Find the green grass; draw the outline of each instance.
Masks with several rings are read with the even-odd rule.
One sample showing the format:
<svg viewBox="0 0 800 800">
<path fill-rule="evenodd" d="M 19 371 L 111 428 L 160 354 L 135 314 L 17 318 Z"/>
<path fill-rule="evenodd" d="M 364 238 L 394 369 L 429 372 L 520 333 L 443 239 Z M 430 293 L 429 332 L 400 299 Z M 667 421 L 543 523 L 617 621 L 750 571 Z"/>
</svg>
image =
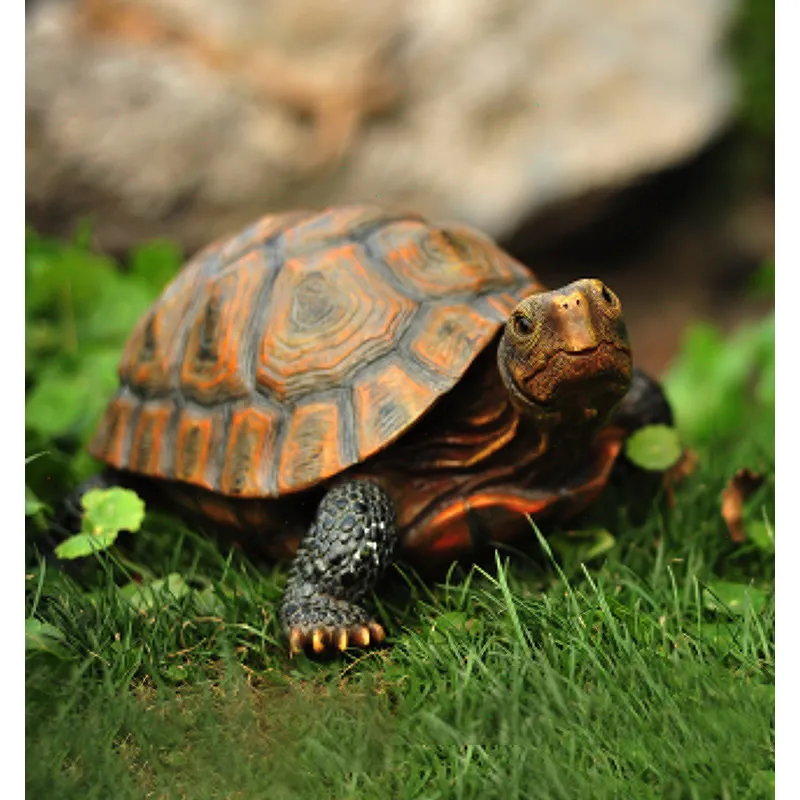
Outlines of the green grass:
<svg viewBox="0 0 800 800">
<path fill-rule="evenodd" d="M 535 529 L 519 549 L 473 568 L 455 568 L 438 583 L 425 583 L 411 572 L 393 569 L 373 602 L 391 635 L 387 649 L 320 662 L 289 657 L 275 619 L 286 567 L 263 564 L 172 517 L 150 511 L 138 533 L 122 535 L 109 551 L 67 563 L 54 558 L 44 530 L 51 506 L 64 491 L 94 468 L 82 450 L 113 379 L 114 362 L 131 322 L 173 271 L 179 256 L 166 247 L 150 246 L 122 271 L 83 248 L 28 237 L 27 354 L 27 454 L 45 453 L 26 464 L 27 566 L 26 787 L 30 797 L 87 798 L 395 798 L 771 798 L 774 781 L 774 365 L 773 320 L 748 327 L 726 342 L 707 328 L 695 329 L 667 380 L 679 411 L 686 409 L 681 435 L 699 450 L 699 468 L 678 488 L 674 508 L 662 499 L 634 524 L 621 495 L 612 493 L 580 524 L 589 537 L 543 537 Z M 720 491 L 740 466 L 764 471 L 766 483 L 745 505 L 746 542 L 732 543 L 720 515 Z M 588 541 L 596 553 L 583 565 Z"/>
</svg>

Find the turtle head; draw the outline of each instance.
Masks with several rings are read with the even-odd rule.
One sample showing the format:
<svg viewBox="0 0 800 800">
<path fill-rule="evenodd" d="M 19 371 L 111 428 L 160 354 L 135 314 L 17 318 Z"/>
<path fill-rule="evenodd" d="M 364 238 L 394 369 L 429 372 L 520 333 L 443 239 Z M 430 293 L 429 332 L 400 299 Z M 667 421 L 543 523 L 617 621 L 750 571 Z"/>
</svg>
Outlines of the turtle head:
<svg viewBox="0 0 800 800">
<path fill-rule="evenodd" d="M 498 364 L 501 376 L 515 406 L 526 416 L 535 418 L 540 424 L 566 422 L 578 424 L 584 420 L 602 424 L 627 391 L 632 377 L 632 356 L 620 301 L 600 280 L 581 279 L 559 289 L 533 294 L 520 302 L 507 320 L 498 351 Z"/>
</svg>

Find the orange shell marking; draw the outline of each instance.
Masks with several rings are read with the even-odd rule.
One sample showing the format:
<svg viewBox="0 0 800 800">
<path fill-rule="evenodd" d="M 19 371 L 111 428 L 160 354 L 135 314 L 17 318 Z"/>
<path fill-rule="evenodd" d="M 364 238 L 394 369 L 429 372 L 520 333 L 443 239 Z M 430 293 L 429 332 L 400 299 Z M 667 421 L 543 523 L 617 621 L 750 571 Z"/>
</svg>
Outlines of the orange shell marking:
<svg viewBox="0 0 800 800">
<path fill-rule="evenodd" d="M 417 419 L 420 413 L 430 405 L 432 392 L 431 388 L 417 383 L 397 363 L 390 363 L 382 372 L 359 385 L 355 386 L 356 415 L 361 458 L 365 458 L 396 437 Z"/>
<path fill-rule="evenodd" d="M 409 318 L 416 304 L 398 294 L 373 271 L 366 268 L 366 257 L 357 245 L 349 244 L 318 254 L 286 262 L 273 288 L 271 303 L 266 316 L 267 326 L 259 347 L 260 361 L 257 377 L 258 384 L 270 388 L 280 398 L 290 397 L 312 389 L 319 390 L 338 386 L 344 376 L 360 363 L 367 363 L 393 347 L 398 327 Z"/>
<path fill-rule="evenodd" d="M 317 402 L 298 407 L 292 417 L 286 442 L 281 456 L 278 479 L 278 488 L 281 493 L 304 488 L 336 473 L 342 468 L 338 450 L 339 435 L 338 426 L 338 407 L 332 403 Z"/>
<path fill-rule="evenodd" d="M 372 222 L 386 221 L 387 211 L 379 206 L 350 205 L 331 208 L 310 216 L 287 228 L 284 239 L 287 253 L 290 258 L 320 248 L 337 239 L 347 237 L 359 226 Z M 413 214 L 403 214 L 409 218 L 419 218 Z"/>
<path fill-rule="evenodd" d="M 376 239 L 385 250 L 384 258 L 398 279 L 402 280 L 412 291 L 427 297 L 433 297 L 464 292 L 478 292 L 489 288 L 511 285 L 521 277 L 513 267 L 511 259 L 499 249 L 482 239 L 431 227 L 421 222 L 398 222 L 383 229 Z"/>
<path fill-rule="evenodd" d="M 521 524 L 523 515 L 538 516 L 548 514 L 555 508 L 568 509 L 570 515 L 578 513 L 598 497 L 605 487 L 611 470 L 622 447 L 623 439 L 616 430 L 608 429 L 599 435 L 594 456 L 596 469 L 592 477 L 582 484 L 562 487 L 562 491 L 528 490 L 523 487 L 509 488 L 482 489 L 460 498 L 442 507 L 420 525 L 416 525 L 403 545 L 410 556 L 424 558 L 429 554 L 452 556 L 471 550 L 472 544 L 469 523 L 469 511 L 491 511 L 495 509 L 503 515 L 517 514 Z M 513 534 L 513 528 L 499 523 L 492 531 L 494 539 L 502 540 L 503 529 Z"/>
<path fill-rule="evenodd" d="M 245 408 L 234 413 L 232 417 L 228 443 L 221 480 L 221 488 L 223 493 L 231 495 L 252 496 L 264 495 L 268 493 L 268 478 L 270 464 L 274 456 L 274 434 L 279 413 L 253 408 Z"/>
<path fill-rule="evenodd" d="M 212 485 L 207 479 L 206 474 L 212 435 L 213 418 L 206 414 L 199 414 L 188 411 L 183 411 L 179 422 L 175 447 L 175 460 L 174 471 L 177 479 L 191 483 L 211 489 Z"/>
<path fill-rule="evenodd" d="M 219 256 L 222 263 L 232 263 L 253 248 L 261 245 L 290 226 L 298 223 L 303 219 L 312 215 L 312 212 L 296 211 L 266 216 L 257 221 L 238 234 L 226 240 L 220 247 Z"/>
<path fill-rule="evenodd" d="M 220 524 L 237 527 L 240 525 L 239 520 L 237 516 L 231 508 L 223 502 L 220 502 L 218 498 L 214 496 L 210 496 L 199 501 L 198 505 L 202 512 L 210 519 Z"/>
<path fill-rule="evenodd" d="M 464 305 L 441 305 L 432 307 L 425 318 L 422 335 L 412 343 L 411 349 L 421 360 L 438 373 L 458 377 L 464 372 L 474 358 L 482 343 L 491 336 L 497 325 Z"/>
<path fill-rule="evenodd" d="M 142 407 L 133 437 L 131 455 L 131 468 L 142 473 L 159 477 L 164 477 L 164 472 L 161 457 L 164 433 L 174 410 L 172 405 L 152 402 L 148 405 Z"/>
<path fill-rule="evenodd" d="M 129 433 L 132 414 L 140 404 L 130 395 L 120 394 L 110 402 L 103 419 L 88 449 L 91 455 L 106 462 L 114 467 L 124 467 L 126 454 L 125 442 Z"/>
<path fill-rule="evenodd" d="M 250 391 L 249 365 L 244 357 L 247 346 L 246 332 L 265 272 L 262 254 L 254 252 L 244 257 L 233 270 L 227 270 L 212 281 L 206 301 L 198 310 L 190 328 L 186 350 L 181 369 L 181 383 L 186 395 L 206 399 L 217 396 L 226 399 L 244 396 Z"/>
<path fill-rule="evenodd" d="M 124 350 L 119 369 L 120 381 L 145 391 L 156 391 L 170 388 L 170 373 L 180 357 L 181 338 L 175 335 L 180 327 L 194 296 L 193 289 L 197 282 L 203 280 L 201 272 L 203 264 L 199 257 L 186 266 L 151 309 L 139 321 Z"/>
</svg>

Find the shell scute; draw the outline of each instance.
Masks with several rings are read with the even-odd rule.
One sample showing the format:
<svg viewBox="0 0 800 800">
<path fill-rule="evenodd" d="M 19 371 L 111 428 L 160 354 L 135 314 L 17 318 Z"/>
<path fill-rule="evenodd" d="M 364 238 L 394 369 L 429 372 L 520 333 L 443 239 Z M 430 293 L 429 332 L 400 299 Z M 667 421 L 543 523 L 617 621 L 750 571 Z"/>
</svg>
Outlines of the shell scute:
<svg viewBox="0 0 800 800">
<path fill-rule="evenodd" d="M 188 397 L 204 403 L 210 403 L 244 397 L 251 393 L 253 388 L 253 350 L 249 333 L 260 289 L 270 268 L 265 262 L 263 254 L 255 251 L 240 259 L 235 269 L 228 269 L 210 280 L 188 326 L 188 336 L 180 371 L 180 384 L 182 392 Z"/>
<path fill-rule="evenodd" d="M 312 402 L 296 407 L 289 423 L 288 434 L 281 454 L 278 477 L 278 490 L 282 493 L 312 486 L 321 480 L 342 470 L 346 465 L 339 455 L 339 408 L 336 402 Z"/>
<path fill-rule="evenodd" d="M 460 304 L 441 304 L 429 308 L 420 325 L 421 334 L 410 345 L 412 352 L 433 371 L 456 378 L 462 374 L 473 360 L 476 352 L 497 327 L 496 323 L 466 305 Z"/>
<path fill-rule="evenodd" d="M 443 228 L 433 227 L 421 221 L 403 221 L 389 224 L 375 233 L 371 244 L 381 253 L 397 279 L 404 284 L 412 295 L 425 298 L 443 297 L 465 293 L 476 295 L 498 289 L 506 289 L 518 282 L 530 282 L 531 275 L 493 244 L 479 236 L 469 236 L 464 230 L 456 232 Z"/>
<path fill-rule="evenodd" d="M 170 419 L 174 413 L 174 406 L 169 402 L 152 401 L 141 408 L 133 435 L 131 446 L 130 466 L 135 471 L 156 477 L 167 477 L 162 459 L 166 457 L 165 448 L 165 435 Z"/>
<path fill-rule="evenodd" d="M 124 349 L 119 369 L 120 382 L 140 393 L 159 394 L 169 392 L 176 382 L 174 366 L 179 361 L 182 343 L 180 333 L 184 330 L 186 316 L 194 300 L 197 287 L 205 281 L 204 272 L 208 263 L 198 258 L 187 265 L 136 326 Z"/>
<path fill-rule="evenodd" d="M 210 489 L 214 488 L 206 475 L 213 436 L 214 416 L 206 412 L 183 409 L 177 427 L 173 472 L 176 479 Z"/>
<path fill-rule="evenodd" d="M 430 404 L 431 395 L 435 393 L 435 387 L 420 382 L 407 372 L 399 361 L 390 361 L 379 371 L 368 375 L 354 387 L 355 414 L 360 448 L 359 455 L 362 460 L 380 449 L 386 443 L 414 423 Z"/>
<path fill-rule="evenodd" d="M 275 454 L 275 435 L 281 415 L 276 411 L 254 407 L 246 407 L 237 410 L 232 414 L 221 478 L 221 489 L 224 494 L 248 496 L 268 494 L 272 460 Z"/>
<path fill-rule="evenodd" d="M 123 468 L 127 467 L 127 456 L 129 449 L 128 441 L 130 437 L 132 423 L 140 407 L 140 403 L 136 397 L 123 389 L 111 400 L 107 408 L 89 447 L 89 452 L 95 457 L 104 461 L 114 467 Z"/>
<path fill-rule="evenodd" d="M 284 245 L 287 257 L 297 257 L 307 252 L 320 250 L 332 244 L 359 237 L 360 231 L 372 224 L 385 222 L 389 215 L 386 210 L 377 206 L 361 205 L 347 205 L 325 209 L 318 214 L 310 215 L 296 224 L 287 227 L 284 234 Z M 417 218 L 412 214 L 403 214 L 404 217 Z"/>
<path fill-rule="evenodd" d="M 249 252 L 264 245 L 304 219 L 313 216 L 312 212 L 300 210 L 265 216 L 250 225 L 241 232 L 224 241 L 219 247 L 219 265 L 232 264 Z"/>
<path fill-rule="evenodd" d="M 373 270 L 359 245 L 349 243 L 301 258 L 287 260 L 275 283 L 266 316 L 267 321 L 259 345 L 259 363 L 256 381 L 281 400 L 316 391 L 337 388 L 357 366 L 379 358 L 391 351 L 415 311 L 416 304 L 396 291 Z"/>
</svg>

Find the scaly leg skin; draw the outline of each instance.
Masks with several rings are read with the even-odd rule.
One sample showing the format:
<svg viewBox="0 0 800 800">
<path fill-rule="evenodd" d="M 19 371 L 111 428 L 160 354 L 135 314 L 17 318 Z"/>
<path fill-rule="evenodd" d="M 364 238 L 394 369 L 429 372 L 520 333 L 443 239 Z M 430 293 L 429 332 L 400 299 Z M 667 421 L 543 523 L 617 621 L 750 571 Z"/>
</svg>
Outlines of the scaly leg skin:
<svg viewBox="0 0 800 800">
<path fill-rule="evenodd" d="M 293 562 L 280 611 L 280 620 L 288 637 L 292 655 L 309 647 L 317 654 L 333 649 L 344 650 L 351 644 L 363 647 L 382 642 L 385 637 L 384 630 L 359 604 L 374 587 L 379 576 L 390 562 L 397 537 L 395 509 L 390 497 L 374 483 L 363 480 L 352 480 L 334 487 L 326 494 Z"/>
<path fill-rule="evenodd" d="M 635 368 L 630 389 L 614 413 L 611 423 L 621 426 L 629 436 L 644 426 L 659 424 L 670 426 L 674 423 L 672 410 L 659 383 L 639 369 Z M 614 467 L 611 482 L 620 491 L 634 523 L 639 524 L 643 523 L 653 502 L 662 488 L 664 480 L 662 473 L 647 471 L 632 462 L 623 452 Z"/>
</svg>

